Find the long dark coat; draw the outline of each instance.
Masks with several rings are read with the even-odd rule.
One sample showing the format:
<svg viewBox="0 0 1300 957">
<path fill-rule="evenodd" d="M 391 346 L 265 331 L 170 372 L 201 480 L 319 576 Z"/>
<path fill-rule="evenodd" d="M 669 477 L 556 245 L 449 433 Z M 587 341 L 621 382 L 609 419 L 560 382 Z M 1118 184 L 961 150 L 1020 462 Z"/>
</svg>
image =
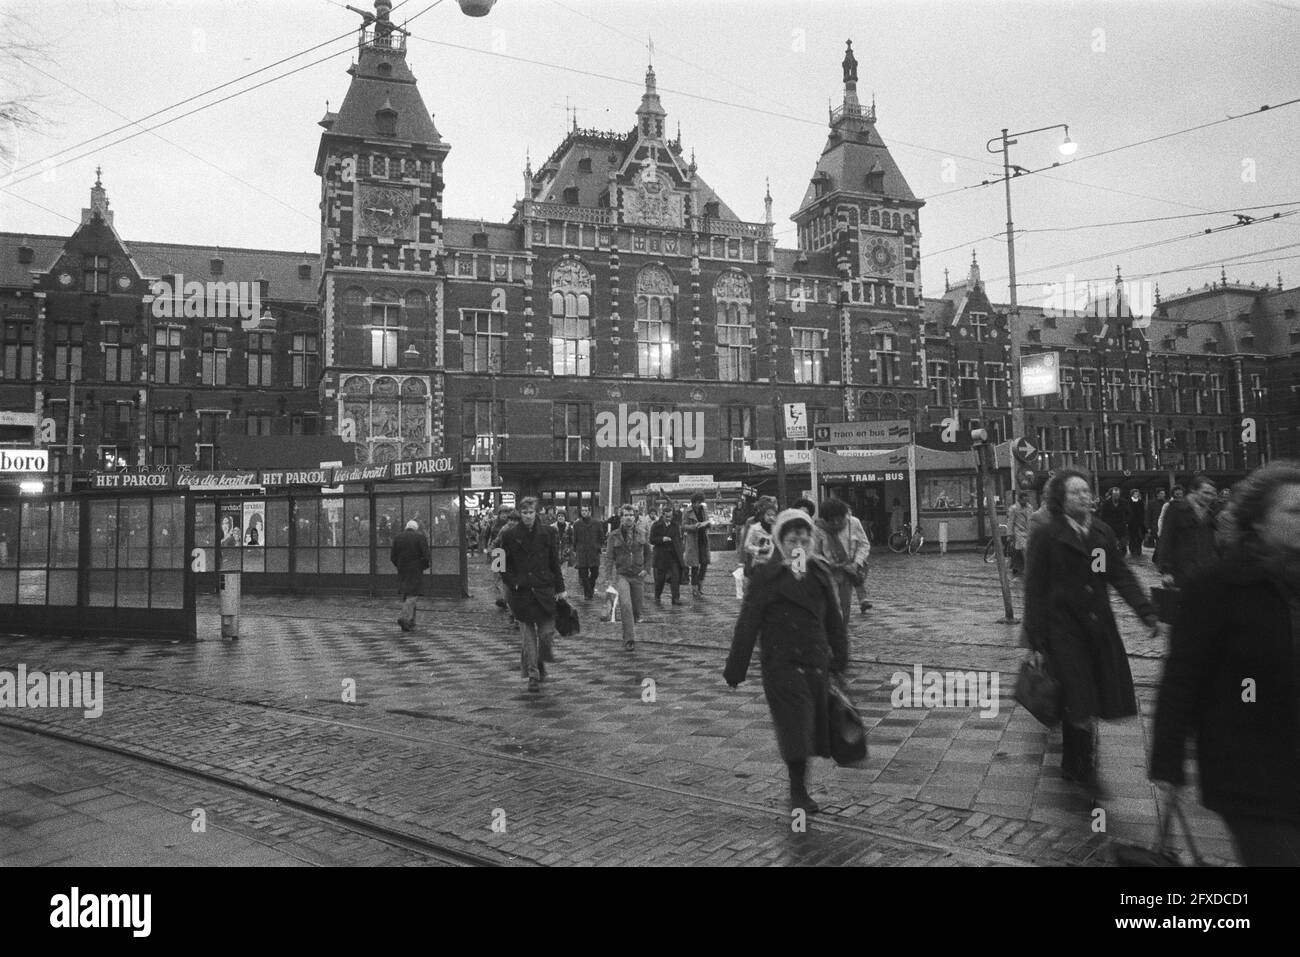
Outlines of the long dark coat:
<svg viewBox="0 0 1300 957">
<path fill-rule="evenodd" d="M 830 572 L 820 558 L 809 557 L 807 574 L 799 581 L 785 563 L 775 561 L 757 565 L 733 633 L 733 639 L 723 676 L 733 686 L 745 680 L 756 640 L 761 641 L 760 654 L 763 683 L 782 759 L 789 761 L 830 754 L 828 701 L 830 673 L 842 672 L 848 665 L 848 639 Z"/>
<path fill-rule="evenodd" d="M 1224 815 L 1251 815 L 1300 821 L 1300 719 L 1297 715 L 1297 653 L 1289 603 L 1282 589 L 1266 576 L 1259 565 L 1233 561 L 1217 565 L 1191 582 L 1180 605 L 1157 700 L 1150 777 L 1182 785 L 1186 737 L 1195 733 L 1202 805 Z M 1243 701 L 1245 678 L 1255 681 L 1255 701 Z"/>
<path fill-rule="evenodd" d="M 669 571 L 676 567 L 679 571 L 685 567 L 678 533 L 679 527 L 674 521 L 660 518 L 650 529 L 650 541 L 653 547 L 653 569 Z"/>
<path fill-rule="evenodd" d="M 1128 502 L 1122 498 L 1115 502 L 1108 496 L 1101 501 L 1097 511 L 1097 517 L 1107 524 L 1118 538 L 1128 535 Z"/>
<path fill-rule="evenodd" d="M 1212 511 L 1207 510 L 1204 519 L 1198 519 L 1191 503 L 1184 500 L 1171 503 L 1166 513 L 1159 541 L 1158 561 L 1160 572 L 1173 575 L 1176 586 L 1183 587 L 1187 581 L 1216 562 L 1215 525 Z"/>
<path fill-rule="evenodd" d="M 556 530 L 538 518 L 530 529 L 521 522 L 501 535 L 501 546 L 505 552 L 505 570 L 502 577 L 509 591 L 509 602 L 512 614 L 518 620 L 536 624 L 546 620 L 554 620 L 556 612 L 556 595 L 566 590 L 562 569 L 560 563 Z"/>
<path fill-rule="evenodd" d="M 1156 612 L 1124 559 L 1113 531 L 1101 520 L 1094 518 L 1084 542 L 1062 514 L 1053 514 L 1050 523 L 1031 535 L 1026 561 L 1024 643 L 1045 653 L 1047 671 L 1062 684 L 1066 719 L 1079 724 L 1094 716 L 1112 720 L 1137 714 L 1134 686 L 1125 650 L 1111 608 L 1107 585 L 1113 586 L 1150 627 L 1156 623 Z"/>
<path fill-rule="evenodd" d="M 606 525 L 591 518 L 584 519 L 580 518 L 572 526 L 572 540 L 575 554 L 574 563 L 575 567 L 599 567 L 606 537 Z"/>
<path fill-rule="evenodd" d="M 690 507 L 683 515 L 682 528 L 684 538 L 683 556 L 686 566 L 707 566 L 711 561 L 711 552 L 708 535 L 708 527 L 702 524 L 705 520 L 703 504 Z"/>
<path fill-rule="evenodd" d="M 393 540 L 390 550 L 390 560 L 397 569 L 399 594 L 405 597 L 423 595 L 423 572 L 430 567 L 430 552 L 427 539 L 423 533 L 415 529 L 405 529 Z"/>
</svg>

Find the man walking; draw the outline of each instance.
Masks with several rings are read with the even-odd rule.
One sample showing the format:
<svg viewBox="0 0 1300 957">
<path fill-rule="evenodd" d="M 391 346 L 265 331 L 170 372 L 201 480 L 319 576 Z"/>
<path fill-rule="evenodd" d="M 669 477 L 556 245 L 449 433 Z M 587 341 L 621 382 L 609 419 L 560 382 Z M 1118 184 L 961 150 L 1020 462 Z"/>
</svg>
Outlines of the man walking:
<svg viewBox="0 0 1300 957">
<path fill-rule="evenodd" d="M 1142 548 L 1147 529 L 1145 520 L 1146 508 L 1140 491 L 1134 488 L 1130 495 L 1130 499 L 1126 504 L 1127 514 L 1128 548 L 1130 556 L 1136 558 L 1142 558 Z"/>
<path fill-rule="evenodd" d="M 632 650 L 635 646 L 635 623 L 641 619 L 643 599 L 643 580 L 646 568 L 651 562 L 651 547 L 647 535 L 637 527 L 637 511 L 632 505 L 624 505 L 621 510 L 619 527 L 608 536 L 604 560 L 604 579 L 607 585 L 613 585 L 618 593 L 618 613 L 621 618 L 625 649 Z"/>
<path fill-rule="evenodd" d="M 1215 538 L 1216 524 L 1212 506 L 1218 496 L 1214 481 L 1204 474 L 1196 474 L 1189 484 L 1191 490 L 1185 499 L 1172 501 L 1165 511 L 1159 544 L 1159 567 L 1164 585 L 1180 588 L 1198 571 L 1213 564 L 1217 557 Z"/>
<path fill-rule="evenodd" d="M 665 582 L 669 583 L 672 605 L 680 605 L 680 584 L 684 561 L 676 534 L 677 530 L 670 504 L 664 503 L 661 507 L 659 517 L 650 529 L 650 541 L 653 547 L 654 597 L 656 604 L 661 604 Z"/>
<path fill-rule="evenodd" d="M 1028 503 L 1028 493 L 1020 492 L 1017 496 L 1017 502 L 1008 509 L 1008 530 L 1011 546 L 1011 575 L 1016 576 L 1023 574 L 1025 566 L 1025 556 L 1028 545 L 1030 526 L 1030 519 L 1033 512 Z"/>
<path fill-rule="evenodd" d="M 1097 515 L 1114 533 L 1121 551 L 1126 550 L 1127 524 L 1127 509 L 1125 503 L 1121 500 L 1119 487 L 1112 487 L 1100 504 Z"/>
<path fill-rule="evenodd" d="M 690 509 L 684 514 L 682 526 L 684 534 L 684 560 L 690 572 L 690 583 L 692 587 L 692 597 L 698 599 L 703 598 L 703 581 L 711 560 L 711 552 L 708 533 L 713 521 L 707 515 L 705 494 L 697 492 L 692 497 Z"/>
<path fill-rule="evenodd" d="M 593 600 L 596 581 L 598 577 L 602 551 L 606 540 L 606 531 L 604 523 L 593 520 L 590 507 L 584 506 L 580 510 L 579 520 L 573 524 L 571 533 L 575 564 L 585 600 Z"/>
<path fill-rule="evenodd" d="M 397 535 L 390 548 L 390 560 L 397 570 L 399 593 L 403 597 L 402 609 L 397 622 L 404 632 L 414 631 L 418 597 L 422 594 L 423 572 L 430 567 L 430 552 L 427 538 L 419 529 L 419 522 L 412 520 L 407 522 L 404 531 Z"/>
<path fill-rule="evenodd" d="M 832 578 L 840 604 L 842 617 L 847 627 L 850 616 L 854 587 L 864 582 L 870 546 L 861 523 L 851 523 L 847 503 L 839 499 L 829 499 L 820 504 L 819 517 L 815 520 L 812 544 L 813 554 L 821 557 L 829 564 Z"/>
<path fill-rule="evenodd" d="M 519 504 L 520 524 L 502 533 L 501 547 L 505 550 L 506 569 L 503 576 L 509 592 L 511 610 L 520 627 L 522 641 L 521 670 L 528 683 L 528 692 L 537 692 L 546 673 L 545 663 L 552 660 L 551 643 L 555 633 L 556 602 L 567 596 L 561 567 L 555 529 L 538 519 L 537 500 L 529 496 Z"/>
</svg>

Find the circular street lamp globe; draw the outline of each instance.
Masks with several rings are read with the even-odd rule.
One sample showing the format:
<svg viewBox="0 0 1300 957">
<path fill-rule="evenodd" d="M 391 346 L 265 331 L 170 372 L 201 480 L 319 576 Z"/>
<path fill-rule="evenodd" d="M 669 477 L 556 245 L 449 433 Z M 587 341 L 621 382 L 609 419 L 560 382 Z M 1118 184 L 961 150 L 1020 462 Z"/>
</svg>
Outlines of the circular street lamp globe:
<svg viewBox="0 0 1300 957">
<path fill-rule="evenodd" d="M 1077 152 L 1078 144 L 1072 141 L 1067 135 L 1066 139 L 1058 148 L 1060 153 L 1065 156 L 1072 156 Z"/>
<path fill-rule="evenodd" d="M 475 17 L 481 17 L 487 15 L 495 4 L 496 0 L 459 0 L 459 4 L 463 13 L 468 16 Z"/>
</svg>

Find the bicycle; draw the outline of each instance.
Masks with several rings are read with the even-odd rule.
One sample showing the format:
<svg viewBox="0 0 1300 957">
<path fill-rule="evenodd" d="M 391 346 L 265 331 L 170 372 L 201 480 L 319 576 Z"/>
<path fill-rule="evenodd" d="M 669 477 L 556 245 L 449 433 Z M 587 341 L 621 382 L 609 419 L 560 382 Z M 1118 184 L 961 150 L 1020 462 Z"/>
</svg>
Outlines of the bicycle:
<svg viewBox="0 0 1300 957">
<path fill-rule="evenodd" d="M 905 551 L 912 556 L 919 553 L 925 541 L 924 535 L 920 529 L 913 530 L 910 523 L 905 523 L 891 534 L 888 540 L 888 546 L 894 553 L 901 553 Z"/>
<path fill-rule="evenodd" d="M 1008 526 L 1004 524 L 999 524 L 998 529 L 1002 544 L 1002 549 L 1004 556 L 1010 559 L 1013 551 Z M 993 563 L 995 559 L 994 545 L 996 537 L 990 536 L 986 544 L 984 552 L 984 563 Z"/>
</svg>

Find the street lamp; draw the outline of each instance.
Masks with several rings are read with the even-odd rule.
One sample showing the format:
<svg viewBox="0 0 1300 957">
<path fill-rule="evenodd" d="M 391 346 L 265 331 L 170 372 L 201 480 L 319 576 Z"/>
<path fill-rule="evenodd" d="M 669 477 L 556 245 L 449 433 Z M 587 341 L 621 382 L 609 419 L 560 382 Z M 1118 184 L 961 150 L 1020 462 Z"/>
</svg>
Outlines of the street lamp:
<svg viewBox="0 0 1300 957">
<path fill-rule="evenodd" d="M 1012 430 L 1016 439 L 1024 436 L 1024 411 L 1021 395 L 1020 372 L 1020 351 L 1017 333 L 1018 309 L 1010 183 L 1012 166 L 1009 162 L 1009 146 L 1019 142 L 1011 138 L 1056 129 L 1064 129 L 1065 138 L 1058 148 L 1063 156 L 1072 156 L 1077 150 L 1078 144 L 1070 140 L 1068 124 L 1056 124 L 1048 126 L 1010 134 L 1006 128 L 1002 129 L 1000 137 L 991 138 L 986 145 L 986 150 L 993 154 L 1002 152 L 1007 213 L 1007 236 L 1010 294 L 1010 309 L 1008 317 L 1008 333 L 1013 371 L 1011 386 L 1011 400 Z M 1022 171 L 1016 166 L 1017 175 Z M 1000 149 L 994 146 L 1000 141 Z"/>
</svg>

